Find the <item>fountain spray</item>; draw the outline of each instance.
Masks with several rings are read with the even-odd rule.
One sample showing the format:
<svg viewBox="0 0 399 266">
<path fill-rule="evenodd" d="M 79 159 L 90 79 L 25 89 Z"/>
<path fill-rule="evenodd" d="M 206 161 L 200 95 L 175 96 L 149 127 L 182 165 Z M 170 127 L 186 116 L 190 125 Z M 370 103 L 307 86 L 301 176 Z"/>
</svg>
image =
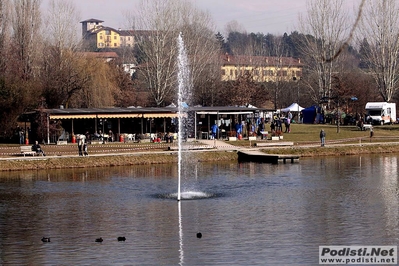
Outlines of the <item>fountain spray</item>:
<svg viewBox="0 0 399 266">
<path fill-rule="evenodd" d="M 182 146 L 183 138 L 187 138 L 187 134 L 184 124 L 184 120 L 187 116 L 187 112 L 184 105 L 185 102 L 189 96 L 190 88 L 190 74 L 188 64 L 188 59 L 184 45 L 182 34 L 181 31 L 178 38 L 178 120 L 179 118 L 178 127 L 178 187 L 177 200 L 180 201 L 181 199 L 181 186 L 182 164 Z"/>
</svg>

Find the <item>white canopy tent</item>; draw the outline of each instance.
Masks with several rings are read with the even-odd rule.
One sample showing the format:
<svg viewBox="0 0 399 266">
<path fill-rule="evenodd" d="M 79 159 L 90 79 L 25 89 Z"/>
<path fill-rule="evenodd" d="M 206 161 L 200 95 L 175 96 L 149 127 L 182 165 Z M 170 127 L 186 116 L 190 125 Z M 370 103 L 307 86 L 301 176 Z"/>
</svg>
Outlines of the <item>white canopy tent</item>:
<svg viewBox="0 0 399 266">
<path fill-rule="evenodd" d="M 303 110 L 304 108 L 300 106 L 296 103 L 292 103 L 291 105 L 287 107 L 280 110 L 282 112 L 299 112 Z"/>
</svg>

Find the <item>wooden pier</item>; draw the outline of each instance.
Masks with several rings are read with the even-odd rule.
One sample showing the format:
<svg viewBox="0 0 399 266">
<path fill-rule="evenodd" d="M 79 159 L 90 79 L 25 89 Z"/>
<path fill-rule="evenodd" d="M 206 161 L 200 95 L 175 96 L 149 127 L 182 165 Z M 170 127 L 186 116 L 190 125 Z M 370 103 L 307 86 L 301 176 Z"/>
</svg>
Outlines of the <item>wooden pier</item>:
<svg viewBox="0 0 399 266">
<path fill-rule="evenodd" d="M 290 161 L 291 163 L 298 162 L 300 157 L 299 155 L 287 155 L 271 154 L 267 154 L 260 151 L 255 151 L 250 150 L 252 151 L 238 151 L 238 161 L 257 162 L 268 163 L 277 164 L 281 162 L 285 163 Z"/>
</svg>

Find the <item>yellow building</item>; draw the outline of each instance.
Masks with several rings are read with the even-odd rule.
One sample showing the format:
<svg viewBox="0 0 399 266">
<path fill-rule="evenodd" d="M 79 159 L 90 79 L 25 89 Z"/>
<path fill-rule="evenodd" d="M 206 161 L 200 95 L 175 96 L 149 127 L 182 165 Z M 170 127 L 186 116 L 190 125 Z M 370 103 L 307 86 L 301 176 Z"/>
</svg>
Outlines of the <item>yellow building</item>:
<svg viewBox="0 0 399 266">
<path fill-rule="evenodd" d="M 240 76 L 250 74 L 255 82 L 265 82 L 288 81 L 292 81 L 300 78 L 302 75 L 303 64 L 297 59 L 290 57 L 275 57 L 253 56 L 234 56 L 226 54 L 222 56 L 221 63 L 221 76 L 222 81 L 236 80 Z"/>
<path fill-rule="evenodd" d="M 91 19 L 80 22 L 82 23 L 82 33 L 83 37 L 88 43 L 90 47 L 102 49 L 100 48 L 120 48 L 121 40 L 120 36 L 119 31 L 110 27 L 103 26 L 102 23 L 103 21 L 95 19 Z"/>
<path fill-rule="evenodd" d="M 117 30 L 113 28 L 102 25 L 104 21 L 96 19 L 90 19 L 80 22 L 82 25 L 82 36 L 88 46 L 93 49 L 112 48 L 130 47 L 134 47 L 136 39 L 148 35 L 150 31 L 125 30 L 119 29 Z"/>
</svg>

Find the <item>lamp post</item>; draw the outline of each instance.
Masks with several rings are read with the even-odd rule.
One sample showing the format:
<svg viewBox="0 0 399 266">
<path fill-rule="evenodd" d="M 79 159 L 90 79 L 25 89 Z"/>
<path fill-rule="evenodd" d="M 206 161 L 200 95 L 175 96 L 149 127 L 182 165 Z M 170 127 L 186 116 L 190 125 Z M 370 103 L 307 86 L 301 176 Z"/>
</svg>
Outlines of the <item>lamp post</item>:
<svg viewBox="0 0 399 266">
<path fill-rule="evenodd" d="M 105 133 L 105 122 L 108 120 L 104 119 L 103 118 L 102 128 L 103 128 L 102 132 L 103 144 L 105 144 L 106 143 L 105 136 L 104 137 Z"/>
<path fill-rule="evenodd" d="M 296 80 L 297 88 L 297 115 L 298 123 L 300 122 L 299 115 L 299 82 L 301 78 L 299 77 L 294 76 L 293 79 L 295 82 Z"/>
</svg>

